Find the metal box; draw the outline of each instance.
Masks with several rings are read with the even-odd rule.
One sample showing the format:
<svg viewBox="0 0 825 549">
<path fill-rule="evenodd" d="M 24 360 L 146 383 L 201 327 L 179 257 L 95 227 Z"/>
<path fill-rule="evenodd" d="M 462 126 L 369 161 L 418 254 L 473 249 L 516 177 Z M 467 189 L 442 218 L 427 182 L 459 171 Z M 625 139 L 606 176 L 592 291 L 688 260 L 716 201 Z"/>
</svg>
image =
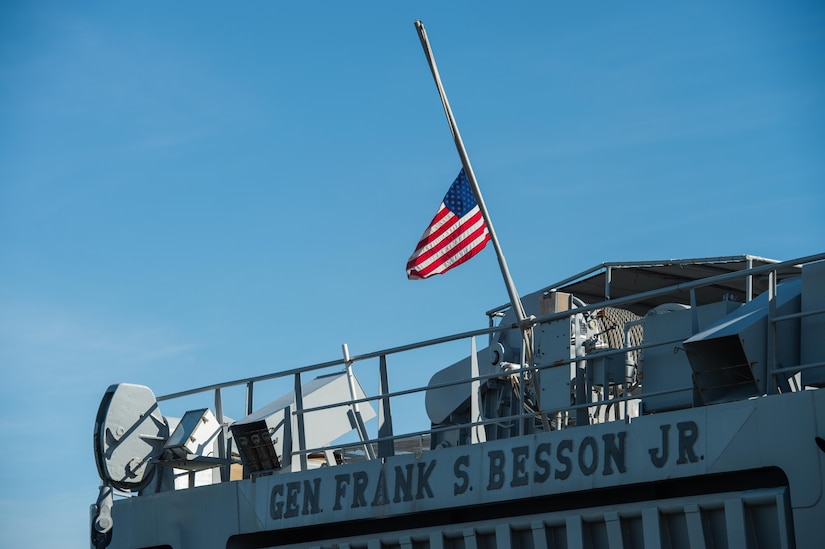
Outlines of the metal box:
<svg viewBox="0 0 825 549">
<path fill-rule="evenodd" d="M 571 347 L 571 321 L 568 317 L 561 320 L 543 324 L 538 332 L 536 358 L 540 369 L 540 406 L 543 411 L 551 412 L 568 408 L 571 403 L 571 381 L 576 378 L 574 373 L 575 363 L 570 364 L 571 354 L 575 352 Z"/>
<path fill-rule="evenodd" d="M 726 317 L 685 341 L 684 345 L 693 373 L 698 396 L 703 404 L 708 404 L 746 398 L 767 393 L 769 370 L 768 339 L 770 334 L 768 322 L 771 306 L 766 292 Z M 778 284 L 773 305 L 777 316 L 799 313 L 800 303 L 801 281 L 798 277 Z M 793 339 L 793 326 L 777 326 L 777 339 Z M 778 362 L 793 362 L 793 358 L 783 360 L 775 356 Z"/>
<path fill-rule="evenodd" d="M 221 427 L 217 420 L 208 408 L 187 411 L 184 415 L 163 448 L 170 450 L 178 456 L 184 458 L 189 454 L 206 456 L 212 454 L 212 448 Z"/>
<path fill-rule="evenodd" d="M 642 366 L 643 376 L 642 393 L 644 397 L 643 406 L 643 413 L 657 412 L 690 407 L 694 405 L 693 373 L 687 357 L 682 347 L 682 342 L 693 335 L 693 314 L 697 316 L 697 330 L 702 330 L 743 305 L 733 301 L 724 301 L 697 307 L 695 312 L 688 307 L 679 305 L 666 305 L 655 308 L 644 317 L 643 343 L 655 345 L 644 350 Z M 669 394 L 646 396 L 650 394 L 661 393 L 674 390 Z"/>
</svg>

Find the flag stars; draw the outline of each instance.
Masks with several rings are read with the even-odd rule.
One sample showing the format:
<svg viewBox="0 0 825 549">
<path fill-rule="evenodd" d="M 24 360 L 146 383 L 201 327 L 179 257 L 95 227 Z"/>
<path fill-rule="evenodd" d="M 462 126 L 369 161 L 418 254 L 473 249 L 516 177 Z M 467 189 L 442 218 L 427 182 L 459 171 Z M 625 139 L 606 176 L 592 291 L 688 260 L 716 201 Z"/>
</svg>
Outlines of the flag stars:
<svg viewBox="0 0 825 549">
<path fill-rule="evenodd" d="M 463 169 L 462 169 L 445 196 L 444 205 L 453 212 L 456 216 L 461 217 L 474 208 L 477 204 Z"/>
</svg>

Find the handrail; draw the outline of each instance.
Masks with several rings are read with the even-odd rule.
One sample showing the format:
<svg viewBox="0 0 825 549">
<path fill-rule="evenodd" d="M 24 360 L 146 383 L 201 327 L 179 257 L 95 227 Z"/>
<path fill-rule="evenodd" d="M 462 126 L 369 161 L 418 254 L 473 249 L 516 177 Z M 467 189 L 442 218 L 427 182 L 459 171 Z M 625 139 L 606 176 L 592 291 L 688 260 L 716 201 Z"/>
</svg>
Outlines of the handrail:
<svg viewBox="0 0 825 549">
<path fill-rule="evenodd" d="M 543 323 L 610 306 L 614 307 L 643 300 L 735 279 L 821 260 L 825 260 L 825 252 L 796 259 L 729 273 L 678 284 L 593 304 L 567 311 L 540 316 L 533 319 L 533 325 Z M 343 358 L 268 374 L 238 379 L 233 381 L 214 384 L 157 397 L 158 401 L 169 400 L 223 388 L 270 380 L 318 370 L 338 365 L 344 366 L 345 362 Z M 386 355 L 390 355 L 482 335 L 486 335 L 520 328 L 516 322 L 510 324 L 473 330 L 363 354 L 351 356 L 350 362 L 357 362 Z"/>
<path fill-rule="evenodd" d="M 216 408 L 220 416 L 224 415 L 221 399 L 222 389 L 245 385 L 247 394 L 246 409 L 248 415 L 253 409 L 252 397 L 254 384 L 266 381 L 293 377 L 297 402 L 291 413 L 299 418 L 299 432 L 303 426 L 302 418 L 309 413 L 342 406 L 353 406 L 360 403 L 379 402 L 379 420 L 384 429 L 378 437 L 351 444 L 355 446 L 378 444 L 386 446 L 396 440 L 413 436 L 421 436 L 457 428 L 476 429 L 487 425 L 516 421 L 535 416 L 535 412 L 525 411 L 507 416 L 478 420 L 474 418 L 469 423 L 397 435 L 393 432 L 389 404 L 393 398 L 431 390 L 484 381 L 511 375 L 521 375 L 535 371 L 586 360 L 587 356 L 576 356 L 546 366 L 524 365 L 504 373 L 499 371 L 460 379 L 390 392 L 388 380 L 382 377 L 378 394 L 307 408 L 302 407 L 300 381 L 301 375 L 352 363 L 380 358 L 381 376 L 387 376 L 387 356 L 409 351 L 496 333 L 520 329 L 516 322 L 463 332 L 363 354 L 215 384 L 156 397 L 159 402 L 214 391 Z M 685 291 L 693 292 L 697 288 L 766 273 L 774 273 L 782 269 L 825 260 L 825 252 L 799 258 L 712 276 L 583 306 L 560 312 L 529 318 L 533 326 L 557 321 L 608 307 L 615 307 Z M 565 406 L 566 412 L 639 400 L 639 395 L 625 394 L 608 398 L 606 390 L 604 399 Z M 683 339 L 675 339 L 653 343 L 627 346 L 600 352 L 602 357 L 644 350 L 654 346 L 671 345 Z M 300 441 L 298 450 L 292 453 L 298 458 L 302 469 L 306 467 L 306 457 L 309 453 L 332 449 L 328 447 L 306 449 L 301 432 L 296 434 Z M 822 366 L 820 362 L 793 367 L 771 368 L 771 375 Z M 654 392 L 645 392 L 644 398 L 661 396 L 689 390 L 693 387 L 680 387 Z M 770 319 L 770 325 L 823 311 L 787 314 Z M 594 269 L 613 265 L 605 263 Z M 379 456 L 385 456 L 387 452 L 379 452 Z"/>
</svg>

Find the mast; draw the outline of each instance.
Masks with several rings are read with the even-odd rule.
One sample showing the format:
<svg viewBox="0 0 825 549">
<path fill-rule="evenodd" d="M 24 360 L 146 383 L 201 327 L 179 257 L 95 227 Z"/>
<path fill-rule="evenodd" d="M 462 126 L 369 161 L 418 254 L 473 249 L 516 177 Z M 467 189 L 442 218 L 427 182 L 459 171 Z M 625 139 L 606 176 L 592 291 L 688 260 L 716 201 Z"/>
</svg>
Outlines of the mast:
<svg viewBox="0 0 825 549">
<path fill-rule="evenodd" d="M 532 361 L 532 320 L 527 318 L 522 304 L 511 275 L 479 187 L 467 153 L 445 92 L 441 80 L 430 44 L 422 21 L 416 19 L 414 23 L 416 28 L 436 85 L 464 171 L 487 227 L 510 300 L 511 306 L 516 316 L 518 324 L 522 332 L 525 347 L 526 361 L 529 365 Z"/>
</svg>

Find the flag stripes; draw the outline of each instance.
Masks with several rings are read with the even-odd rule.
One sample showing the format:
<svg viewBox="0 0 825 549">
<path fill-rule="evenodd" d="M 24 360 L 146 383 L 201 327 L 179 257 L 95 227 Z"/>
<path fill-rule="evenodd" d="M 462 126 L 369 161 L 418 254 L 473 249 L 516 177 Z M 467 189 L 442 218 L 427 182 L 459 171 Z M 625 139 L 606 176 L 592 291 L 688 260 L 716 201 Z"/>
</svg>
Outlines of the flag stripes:
<svg viewBox="0 0 825 549">
<path fill-rule="evenodd" d="M 474 198 L 462 169 L 441 204 L 436 214 L 419 241 L 415 251 L 407 262 L 407 275 L 409 279 L 423 279 L 437 274 L 441 274 L 471 258 L 484 248 L 490 237 L 479 208 Z"/>
</svg>

